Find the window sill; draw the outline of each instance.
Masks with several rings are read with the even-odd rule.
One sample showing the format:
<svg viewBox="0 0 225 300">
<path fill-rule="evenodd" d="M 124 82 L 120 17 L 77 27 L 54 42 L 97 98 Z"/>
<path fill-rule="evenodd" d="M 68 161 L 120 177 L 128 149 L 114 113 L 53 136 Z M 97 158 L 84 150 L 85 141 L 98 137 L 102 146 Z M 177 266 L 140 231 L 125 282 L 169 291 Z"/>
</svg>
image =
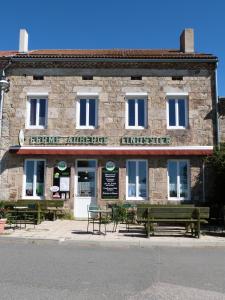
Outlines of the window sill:
<svg viewBox="0 0 225 300">
<path fill-rule="evenodd" d="M 46 125 L 45 127 L 41 126 L 29 126 L 25 128 L 28 129 L 40 129 L 38 130 L 42 129 L 41 130 L 47 129 Z"/>
<path fill-rule="evenodd" d="M 186 130 L 189 128 L 185 127 L 174 126 L 172 127 L 167 127 L 168 130 Z"/>
<path fill-rule="evenodd" d="M 44 195 L 43 197 L 33 196 L 23 196 L 22 199 L 27 200 L 44 200 L 45 199 Z"/>
<path fill-rule="evenodd" d="M 130 130 L 142 130 L 147 129 L 147 127 L 143 127 L 139 126 L 138 127 L 134 126 L 129 126 L 131 127 L 125 127 L 125 129 Z"/>
<path fill-rule="evenodd" d="M 76 127 L 76 129 L 86 129 L 93 130 L 99 128 L 96 126 L 97 127 L 89 126 L 78 126 L 80 127 Z"/>
<path fill-rule="evenodd" d="M 190 201 L 189 198 L 168 198 L 168 201 Z"/>
<path fill-rule="evenodd" d="M 149 199 L 147 198 L 126 198 L 126 201 L 146 201 Z"/>
</svg>

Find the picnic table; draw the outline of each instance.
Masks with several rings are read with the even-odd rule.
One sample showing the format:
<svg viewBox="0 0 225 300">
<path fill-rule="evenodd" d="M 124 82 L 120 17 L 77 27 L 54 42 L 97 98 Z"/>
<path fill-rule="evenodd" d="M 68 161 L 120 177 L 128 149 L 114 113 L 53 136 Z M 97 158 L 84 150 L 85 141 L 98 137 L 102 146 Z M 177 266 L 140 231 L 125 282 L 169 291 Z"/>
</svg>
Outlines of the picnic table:
<svg viewBox="0 0 225 300">
<path fill-rule="evenodd" d="M 177 206 L 172 207 L 170 206 L 159 207 L 155 206 L 151 207 L 146 207 L 137 206 L 137 222 L 144 225 L 147 237 L 149 237 L 150 233 L 154 234 L 155 228 L 158 224 L 169 224 L 182 225 L 185 227 L 186 233 L 190 231 L 191 235 L 200 238 L 200 227 L 201 223 L 208 223 L 207 219 L 209 218 L 209 207 Z"/>
</svg>

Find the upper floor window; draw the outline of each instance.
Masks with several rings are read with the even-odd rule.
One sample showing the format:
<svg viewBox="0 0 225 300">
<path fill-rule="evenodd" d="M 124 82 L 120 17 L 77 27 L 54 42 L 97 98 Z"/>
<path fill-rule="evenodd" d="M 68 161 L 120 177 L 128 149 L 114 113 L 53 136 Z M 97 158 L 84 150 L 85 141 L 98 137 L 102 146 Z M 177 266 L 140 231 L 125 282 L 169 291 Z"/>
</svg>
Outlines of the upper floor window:
<svg viewBox="0 0 225 300">
<path fill-rule="evenodd" d="M 96 128 L 97 126 L 97 99 L 91 99 L 93 98 L 87 99 L 81 98 L 83 99 L 79 99 L 77 103 L 77 128 L 92 129 Z"/>
<path fill-rule="evenodd" d="M 174 97 L 172 96 L 167 99 L 167 127 L 170 129 L 182 129 L 187 128 L 188 120 L 187 102 L 187 98 L 182 96 Z"/>
<path fill-rule="evenodd" d="M 43 97 L 40 98 L 34 97 L 28 99 L 28 105 L 27 124 L 27 128 L 34 128 L 41 129 L 46 128 L 47 124 L 47 99 Z"/>
<path fill-rule="evenodd" d="M 147 123 L 147 110 L 146 99 L 127 99 L 126 104 L 126 128 L 131 129 L 142 129 L 146 127 Z"/>
</svg>

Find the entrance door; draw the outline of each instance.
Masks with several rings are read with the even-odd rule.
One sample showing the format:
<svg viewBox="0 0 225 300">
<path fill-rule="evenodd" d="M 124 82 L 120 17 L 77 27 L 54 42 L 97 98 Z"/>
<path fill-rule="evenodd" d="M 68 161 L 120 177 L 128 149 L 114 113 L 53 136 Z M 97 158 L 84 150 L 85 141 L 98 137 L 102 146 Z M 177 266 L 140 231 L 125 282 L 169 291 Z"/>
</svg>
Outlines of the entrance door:
<svg viewBox="0 0 225 300">
<path fill-rule="evenodd" d="M 96 204 L 96 181 L 97 161 L 95 160 L 77 160 L 76 163 L 76 177 L 75 189 L 76 187 L 75 197 L 74 214 L 76 218 L 86 218 L 88 217 L 87 208 L 89 205 L 93 205 Z"/>
</svg>

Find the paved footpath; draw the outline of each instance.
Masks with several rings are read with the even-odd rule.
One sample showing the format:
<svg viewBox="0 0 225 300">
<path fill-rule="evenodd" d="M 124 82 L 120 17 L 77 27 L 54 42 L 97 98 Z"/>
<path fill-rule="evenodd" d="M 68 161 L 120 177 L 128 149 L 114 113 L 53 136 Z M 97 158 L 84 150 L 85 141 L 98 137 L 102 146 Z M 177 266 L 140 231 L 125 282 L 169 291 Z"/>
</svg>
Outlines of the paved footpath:
<svg viewBox="0 0 225 300">
<path fill-rule="evenodd" d="M 107 235 L 102 235 L 94 234 L 91 232 L 87 233 L 87 221 L 56 220 L 57 221 L 46 221 L 36 226 L 30 225 L 26 228 L 13 230 L 9 228 L 5 230 L 5 233 L 0 236 L 0 239 L 12 239 L 43 240 L 50 240 L 58 242 L 77 242 L 95 244 L 102 244 L 111 246 L 114 245 L 130 245 L 142 247 L 148 247 L 160 245 L 170 246 L 191 247 L 195 246 L 197 247 L 218 246 L 225 247 L 225 233 L 221 234 L 217 236 L 213 235 L 202 235 L 200 239 L 190 237 L 181 235 L 183 231 L 178 228 L 172 236 L 169 231 L 165 235 L 165 231 L 161 232 L 160 231 L 154 236 L 147 239 L 143 234 L 142 227 L 133 225 L 128 233 L 124 224 L 118 225 L 117 232 L 112 233 L 112 224 L 107 226 Z M 102 226 L 102 230 L 104 231 L 104 226 Z M 90 226 L 90 230 L 92 230 L 91 225 Z"/>
</svg>

